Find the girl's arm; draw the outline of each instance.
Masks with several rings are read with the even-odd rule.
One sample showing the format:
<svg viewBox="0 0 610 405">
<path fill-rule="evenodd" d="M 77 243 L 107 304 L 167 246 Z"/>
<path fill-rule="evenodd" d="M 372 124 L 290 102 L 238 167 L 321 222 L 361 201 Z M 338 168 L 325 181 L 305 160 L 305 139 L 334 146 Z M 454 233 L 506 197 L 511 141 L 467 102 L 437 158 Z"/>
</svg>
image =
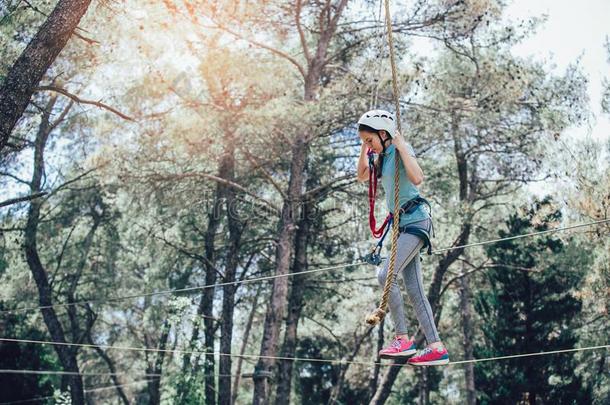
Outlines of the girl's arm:
<svg viewBox="0 0 610 405">
<path fill-rule="evenodd" d="M 397 132 L 392 142 L 396 148 L 399 152 L 401 159 L 406 170 L 406 173 L 410 181 L 416 186 L 422 183 L 424 176 L 422 170 L 417 162 L 416 158 L 409 153 L 409 149 L 407 144 L 403 136 Z"/>
<path fill-rule="evenodd" d="M 358 162 L 357 173 L 357 178 L 359 182 L 364 182 L 368 180 L 369 176 L 368 160 L 367 151 L 368 148 L 364 142 L 363 142 L 361 146 L 361 150 L 360 155 Z"/>
</svg>

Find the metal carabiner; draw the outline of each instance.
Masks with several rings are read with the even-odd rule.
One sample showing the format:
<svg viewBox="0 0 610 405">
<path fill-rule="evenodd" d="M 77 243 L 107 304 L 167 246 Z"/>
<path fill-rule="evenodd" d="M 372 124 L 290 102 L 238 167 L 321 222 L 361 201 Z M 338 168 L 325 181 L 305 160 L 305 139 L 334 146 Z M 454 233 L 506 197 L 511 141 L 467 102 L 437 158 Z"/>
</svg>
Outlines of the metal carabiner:
<svg viewBox="0 0 610 405">
<path fill-rule="evenodd" d="M 381 244 L 376 244 L 378 245 L 374 246 L 372 250 L 362 258 L 362 260 L 369 264 L 376 266 L 378 266 L 382 261 L 380 254 L 381 252 Z"/>
</svg>

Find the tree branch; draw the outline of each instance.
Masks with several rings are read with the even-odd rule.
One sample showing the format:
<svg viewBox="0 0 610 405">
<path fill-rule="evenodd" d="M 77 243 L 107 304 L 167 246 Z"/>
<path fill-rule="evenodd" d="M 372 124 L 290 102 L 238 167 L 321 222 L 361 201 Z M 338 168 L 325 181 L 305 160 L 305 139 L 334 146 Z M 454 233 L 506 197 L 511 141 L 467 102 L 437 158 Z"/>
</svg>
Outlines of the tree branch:
<svg viewBox="0 0 610 405">
<path fill-rule="evenodd" d="M 0 207 L 8 206 L 14 204 L 25 201 L 28 201 L 34 199 L 39 198 L 47 194 L 46 192 L 40 192 L 27 196 L 10 199 L 0 202 Z"/>
<path fill-rule="evenodd" d="M 351 174 L 345 175 L 332 180 L 331 182 L 322 185 L 310 190 L 303 194 L 303 200 L 313 199 L 317 197 L 325 192 L 330 189 L 335 189 L 338 187 L 350 185 L 356 181 L 356 177 Z M 349 182 L 337 185 L 337 184 L 344 180 L 349 180 Z"/>
<path fill-rule="evenodd" d="M 296 26 L 298 31 L 305 58 L 309 62 L 311 61 L 311 57 L 307 43 L 305 37 L 301 24 L 300 18 L 301 10 L 302 5 L 301 0 L 296 0 L 295 20 Z"/>
<path fill-rule="evenodd" d="M 216 21 L 212 18 L 209 18 L 216 24 L 216 28 L 226 32 L 240 39 L 250 43 L 260 48 L 267 50 L 276 55 L 287 60 L 296 67 L 304 79 L 306 77 L 306 73 L 303 67 L 295 58 L 282 51 L 249 38 L 230 29 L 222 25 Z"/>
<path fill-rule="evenodd" d="M 71 99 L 79 104 L 84 104 L 93 105 L 109 111 L 128 121 L 135 121 L 133 118 L 124 114 L 112 107 L 100 102 L 82 99 L 75 95 L 62 88 L 54 86 L 47 85 L 43 86 L 39 86 L 34 89 L 34 91 L 50 91 L 58 93 L 63 95 Z"/>
<path fill-rule="evenodd" d="M 0 176 L 4 176 L 9 177 L 15 180 L 20 183 L 28 185 L 30 184 L 29 181 L 25 180 L 22 179 L 10 173 L 6 172 L 0 172 Z"/>
<path fill-rule="evenodd" d="M 243 152 L 247 159 L 259 170 L 260 170 L 267 179 L 274 187 L 280 194 L 284 200 L 288 198 L 284 191 L 282 189 L 279 184 L 274 181 L 272 176 L 264 169 L 262 164 L 259 164 L 256 160 L 248 151 L 244 149 Z"/>
<path fill-rule="evenodd" d="M 255 194 L 239 184 L 210 174 L 199 172 L 190 172 L 192 173 L 187 173 L 168 175 L 157 175 L 149 176 L 153 179 L 158 180 L 173 180 L 179 178 L 201 177 L 215 181 L 226 185 L 244 193 L 252 197 L 256 200 L 259 201 L 272 208 L 274 213 L 278 214 L 282 211 L 276 205 L 269 201 Z"/>
</svg>

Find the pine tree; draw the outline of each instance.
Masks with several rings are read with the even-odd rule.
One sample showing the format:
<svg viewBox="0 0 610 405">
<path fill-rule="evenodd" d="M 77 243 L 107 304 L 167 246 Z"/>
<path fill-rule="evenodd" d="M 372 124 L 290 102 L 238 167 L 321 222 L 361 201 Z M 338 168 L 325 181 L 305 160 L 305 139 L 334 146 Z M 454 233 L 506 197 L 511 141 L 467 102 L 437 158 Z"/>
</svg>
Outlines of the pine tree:
<svg viewBox="0 0 610 405">
<path fill-rule="evenodd" d="M 475 346 L 475 357 L 488 357 L 522 353 L 531 353 L 572 348 L 577 344 L 577 338 L 573 328 L 581 310 L 581 302 L 573 296 L 572 291 L 581 283 L 587 263 L 572 264 L 569 258 L 573 247 L 552 235 L 505 241 L 488 247 L 486 252 L 495 265 L 487 275 L 490 288 L 480 291 L 477 295 L 476 306 L 483 319 L 484 345 Z M 579 377 L 575 375 L 575 364 L 573 354 L 556 354 L 543 356 L 517 358 L 503 361 L 477 363 L 475 371 L 476 384 L 479 390 L 478 399 L 481 404 L 538 403 L 589 403 L 590 389 L 583 387 Z M 534 203 L 533 207 L 526 209 L 524 215 L 512 214 L 506 222 L 507 230 L 498 232 L 500 237 L 545 230 L 561 219 L 561 213 L 554 208 L 549 198 Z"/>
</svg>

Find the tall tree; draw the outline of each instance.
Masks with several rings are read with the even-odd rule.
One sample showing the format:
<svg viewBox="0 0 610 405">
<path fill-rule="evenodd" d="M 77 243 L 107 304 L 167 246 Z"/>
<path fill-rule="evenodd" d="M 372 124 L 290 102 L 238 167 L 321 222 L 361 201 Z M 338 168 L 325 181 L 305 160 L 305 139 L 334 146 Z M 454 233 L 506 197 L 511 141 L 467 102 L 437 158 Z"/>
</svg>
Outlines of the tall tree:
<svg viewBox="0 0 610 405">
<path fill-rule="evenodd" d="M 510 353 L 531 353 L 573 348 L 577 340 L 574 329 L 581 310 L 581 301 L 572 294 L 580 285 L 587 267 L 585 255 L 568 256 L 569 250 L 582 249 L 569 240 L 565 242 L 553 236 L 542 236 L 536 239 L 503 241 L 486 249 L 495 266 L 487 274 L 490 289 L 482 289 L 477 294 L 477 309 L 483 318 L 482 329 L 485 338 L 484 345 L 478 345 L 475 349 L 479 357 L 490 357 Z M 518 358 L 496 363 L 480 363 L 476 365 L 476 379 L 480 394 L 478 399 L 483 404 L 524 402 L 532 405 L 538 403 L 590 403 L 590 391 L 574 373 L 575 361 L 573 353 L 533 358 Z M 498 237 L 550 229 L 548 224 L 557 223 L 561 218 L 561 214 L 549 199 L 536 202 L 532 207 L 510 216 L 506 223 L 507 229 L 499 232 Z"/>
<path fill-rule="evenodd" d="M 82 378 L 80 374 L 77 358 L 77 352 L 75 348 L 63 345 L 68 342 L 64 328 L 53 305 L 53 293 L 47 272 L 38 252 L 38 228 L 40 221 L 42 201 L 38 200 L 31 201 L 28 213 L 24 236 L 24 248 L 27 261 L 38 289 L 40 305 L 44 307 L 41 311 L 49 332 L 54 342 L 60 343 L 55 348 L 64 370 L 75 374 L 68 376 L 67 381 L 70 388 L 70 394 L 73 402 L 80 405 L 85 403 Z M 57 98 L 52 96 L 48 102 L 40 123 L 35 142 L 34 167 L 30 188 L 32 194 L 38 193 L 42 190 L 43 178 L 45 171 L 45 160 L 44 153 L 50 133 L 61 121 L 51 121 L 50 117 Z M 68 105 L 58 119 L 62 121 L 72 104 Z"/>
</svg>

